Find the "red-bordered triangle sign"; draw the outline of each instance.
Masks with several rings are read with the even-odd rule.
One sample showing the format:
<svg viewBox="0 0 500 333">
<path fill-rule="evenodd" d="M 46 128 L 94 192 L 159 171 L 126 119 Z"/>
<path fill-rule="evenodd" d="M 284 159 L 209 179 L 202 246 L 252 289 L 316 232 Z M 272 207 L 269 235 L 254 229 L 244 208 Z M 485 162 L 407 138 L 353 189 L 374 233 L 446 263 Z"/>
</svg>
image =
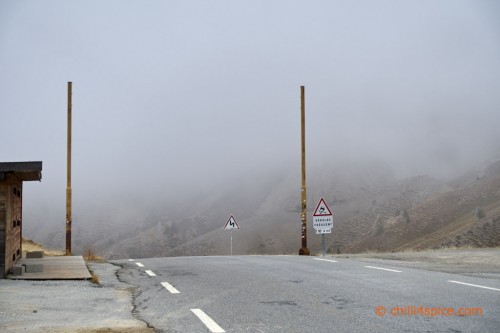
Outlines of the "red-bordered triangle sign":
<svg viewBox="0 0 500 333">
<path fill-rule="evenodd" d="M 314 216 L 331 216 L 333 215 L 332 212 L 327 205 L 323 198 L 321 198 L 319 202 L 313 215 Z"/>
<path fill-rule="evenodd" d="M 231 214 L 229 219 L 226 223 L 224 227 L 225 230 L 229 230 L 240 229 L 237 223 L 232 214 Z"/>
</svg>

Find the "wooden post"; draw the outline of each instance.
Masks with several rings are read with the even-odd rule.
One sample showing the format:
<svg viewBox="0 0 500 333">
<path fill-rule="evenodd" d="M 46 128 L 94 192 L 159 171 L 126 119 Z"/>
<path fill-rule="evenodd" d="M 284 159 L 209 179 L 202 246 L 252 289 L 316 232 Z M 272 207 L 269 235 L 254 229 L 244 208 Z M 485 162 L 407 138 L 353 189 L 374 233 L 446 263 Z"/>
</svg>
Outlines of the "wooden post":
<svg viewBox="0 0 500 333">
<path fill-rule="evenodd" d="M 71 144 L 72 138 L 71 134 L 72 124 L 72 82 L 68 82 L 68 113 L 67 136 L 67 177 L 66 200 L 66 256 L 71 256 L 72 252 L 71 247 L 72 207 L 72 199 L 71 176 Z"/>
<path fill-rule="evenodd" d="M 305 140 L 305 87 L 301 86 L 301 138 L 302 172 L 302 176 L 301 199 L 301 209 L 302 207 L 301 218 L 302 225 L 301 240 L 302 246 L 299 251 L 299 255 L 308 255 L 311 253 L 307 247 L 307 226 L 306 191 L 306 173 Z"/>
</svg>

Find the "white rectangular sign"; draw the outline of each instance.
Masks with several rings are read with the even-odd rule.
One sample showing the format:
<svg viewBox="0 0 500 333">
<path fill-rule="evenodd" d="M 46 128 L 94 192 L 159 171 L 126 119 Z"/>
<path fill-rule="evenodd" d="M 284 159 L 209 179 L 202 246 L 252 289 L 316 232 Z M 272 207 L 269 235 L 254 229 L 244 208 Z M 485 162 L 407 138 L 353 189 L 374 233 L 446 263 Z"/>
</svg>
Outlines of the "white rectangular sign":
<svg viewBox="0 0 500 333">
<path fill-rule="evenodd" d="M 332 215 L 324 215 L 322 216 L 313 216 L 313 227 L 316 229 L 325 229 L 332 228 L 333 226 L 333 219 Z"/>
<path fill-rule="evenodd" d="M 332 233 L 332 229 L 330 228 L 328 229 L 316 229 L 316 234 L 330 234 Z"/>
</svg>

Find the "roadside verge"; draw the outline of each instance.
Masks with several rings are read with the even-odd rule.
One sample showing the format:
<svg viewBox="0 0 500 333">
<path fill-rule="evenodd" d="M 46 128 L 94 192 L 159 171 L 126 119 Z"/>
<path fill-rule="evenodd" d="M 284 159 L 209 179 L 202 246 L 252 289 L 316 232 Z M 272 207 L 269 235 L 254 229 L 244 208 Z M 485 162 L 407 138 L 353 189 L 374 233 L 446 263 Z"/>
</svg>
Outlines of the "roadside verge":
<svg viewBox="0 0 500 333">
<path fill-rule="evenodd" d="M 87 280 L 75 281 L 36 281 L 0 280 L 0 327 L 2 332 L 76 332 L 80 333 L 103 332 L 148 333 L 155 331 L 151 328 L 147 327 L 145 323 L 136 319 L 132 314 L 132 301 L 131 286 L 117 280 L 115 273 L 119 268 L 111 264 L 105 263 L 89 263 L 91 269 L 99 276 L 100 284 L 94 284 Z"/>
</svg>

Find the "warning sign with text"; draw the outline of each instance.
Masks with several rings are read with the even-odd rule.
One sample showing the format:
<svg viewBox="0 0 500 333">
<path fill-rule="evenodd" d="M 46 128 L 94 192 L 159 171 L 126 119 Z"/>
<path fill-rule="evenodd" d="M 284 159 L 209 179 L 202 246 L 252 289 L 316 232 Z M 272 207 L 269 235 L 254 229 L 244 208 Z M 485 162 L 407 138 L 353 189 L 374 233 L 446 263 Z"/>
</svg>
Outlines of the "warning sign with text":
<svg viewBox="0 0 500 333">
<path fill-rule="evenodd" d="M 333 216 L 332 212 L 327 205 L 322 197 L 319 202 L 313 215 L 313 225 L 314 229 L 318 230 L 322 230 L 331 229 L 333 226 Z M 324 231 L 321 233 L 329 233 Z"/>
</svg>

